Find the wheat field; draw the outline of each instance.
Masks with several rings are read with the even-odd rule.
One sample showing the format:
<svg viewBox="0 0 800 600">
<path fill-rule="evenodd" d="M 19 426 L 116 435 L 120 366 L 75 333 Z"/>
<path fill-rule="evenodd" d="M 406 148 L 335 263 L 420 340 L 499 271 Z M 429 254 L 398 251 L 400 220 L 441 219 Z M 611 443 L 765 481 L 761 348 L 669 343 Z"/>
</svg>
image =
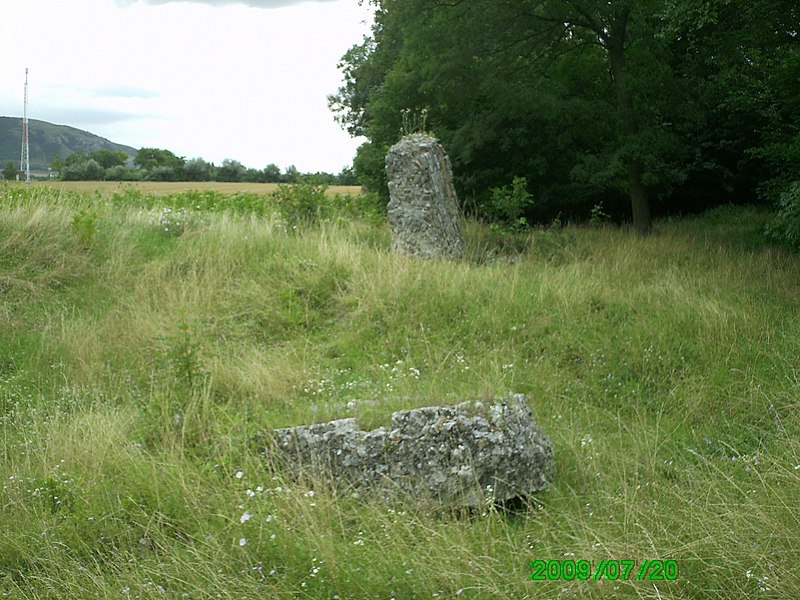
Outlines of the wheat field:
<svg viewBox="0 0 800 600">
<path fill-rule="evenodd" d="M 202 192 L 212 191 L 226 194 L 243 193 L 269 194 L 277 190 L 279 184 L 271 183 L 221 182 L 169 182 L 147 181 L 128 182 L 110 181 L 35 181 L 30 184 L 35 188 L 40 187 L 82 193 L 111 193 L 126 189 L 130 189 L 149 194 L 174 194 L 192 190 Z M 328 186 L 328 193 L 354 195 L 361 193 L 361 186 Z"/>
</svg>

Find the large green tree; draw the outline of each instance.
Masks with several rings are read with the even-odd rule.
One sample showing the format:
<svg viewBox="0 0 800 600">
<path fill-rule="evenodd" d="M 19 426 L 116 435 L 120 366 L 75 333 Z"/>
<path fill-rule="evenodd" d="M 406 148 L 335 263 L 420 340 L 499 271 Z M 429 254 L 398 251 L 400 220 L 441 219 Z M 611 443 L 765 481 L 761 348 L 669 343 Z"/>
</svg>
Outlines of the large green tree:
<svg viewBox="0 0 800 600">
<path fill-rule="evenodd" d="M 800 123 L 800 25 L 800 4 L 792 0 L 759 0 L 743 3 L 732 0 L 673 0 L 667 3 L 666 18 L 669 25 L 667 33 L 673 40 L 673 54 L 679 58 L 674 67 L 682 77 L 691 80 L 702 102 L 704 127 L 697 137 L 698 146 L 713 150 L 702 154 L 706 166 L 720 167 L 697 180 L 707 188 L 713 179 L 721 180 L 740 197 L 752 200 L 757 190 L 766 200 L 774 196 L 771 192 L 782 187 L 781 183 L 791 172 L 800 170 L 800 143 L 796 152 L 783 152 L 793 146 Z M 692 195 L 702 194 L 702 190 L 697 187 L 691 190 Z"/>
<path fill-rule="evenodd" d="M 107 169 L 118 166 L 124 166 L 129 157 L 125 152 L 106 149 L 100 149 L 90 153 L 89 158 L 95 160 L 102 168 Z"/>
<path fill-rule="evenodd" d="M 360 178 L 377 189 L 383 185 L 382 156 L 400 134 L 403 109 L 428 109 L 428 124 L 450 152 L 461 194 L 480 204 L 491 186 L 507 183 L 516 175 L 526 176 L 539 206 L 562 211 L 603 201 L 613 203 L 626 196 L 635 229 L 645 235 L 650 229 L 654 204 L 665 211 L 685 189 L 710 188 L 719 202 L 755 169 L 747 153 L 761 135 L 745 134 L 754 116 L 766 109 L 759 100 L 734 108 L 742 56 L 760 76 L 778 48 L 786 47 L 788 29 L 778 19 L 779 10 L 762 0 L 737 13 L 740 3 L 724 0 L 375 0 L 376 14 L 372 37 L 351 48 L 341 61 L 345 84 L 329 101 L 338 119 L 353 135 L 365 135 L 369 141 L 360 148 L 354 164 Z M 784 36 L 771 34 L 772 48 L 760 34 L 739 35 L 756 25 L 758 30 L 782 31 Z"/>
<path fill-rule="evenodd" d="M 191 181 L 209 181 L 213 179 L 216 173 L 216 167 L 212 164 L 199 157 L 197 157 L 186 161 L 183 169 L 186 180 Z"/>
<path fill-rule="evenodd" d="M 238 161 L 231 159 L 225 159 L 217 171 L 217 180 L 225 182 L 237 182 L 241 180 L 247 169 Z"/>
<path fill-rule="evenodd" d="M 145 171 L 148 179 L 163 181 L 179 181 L 184 179 L 184 174 L 185 158 L 177 156 L 169 150 L 154 148 L 142 148 L 137 152 L 134 162 L 140 168 Z"/>
</svg>

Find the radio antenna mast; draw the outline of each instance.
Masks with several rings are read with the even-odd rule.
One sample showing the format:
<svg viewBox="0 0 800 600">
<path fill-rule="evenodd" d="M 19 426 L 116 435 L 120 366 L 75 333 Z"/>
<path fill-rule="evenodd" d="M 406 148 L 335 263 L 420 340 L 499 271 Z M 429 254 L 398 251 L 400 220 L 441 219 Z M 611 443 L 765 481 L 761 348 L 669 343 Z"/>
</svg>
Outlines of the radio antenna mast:
<svg viewBox="0 0 800 600">
<path fill-rule="evenodd" d="M 25 68 L 25 75 L 24 100 L 24 107 L 22 127 L 22 139 L 20 165 L 20 171 L 25 173 L 25 182 L 30 182 L 29 138 L 28 107 L 28 68 Z"/>
</svg>

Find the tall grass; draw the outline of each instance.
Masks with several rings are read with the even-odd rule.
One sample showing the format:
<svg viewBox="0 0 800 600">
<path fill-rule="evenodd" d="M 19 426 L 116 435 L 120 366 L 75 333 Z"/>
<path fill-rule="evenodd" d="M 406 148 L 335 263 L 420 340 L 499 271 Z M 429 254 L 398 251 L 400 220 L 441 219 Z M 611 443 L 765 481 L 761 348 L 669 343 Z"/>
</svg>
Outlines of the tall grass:
<svg viewBox="0 0 800 600">
<path fill-rule="evenodd" d="M 795 563 L 799 548 L 800 458 L 798 391 L 800 261 L 764 243 L 757 234 L 769 216 L 745 208 L 659 224 L 646 240 L 612 228 L 538 230 L 522 245 L 505 246 L 478 224 L 469 224 L 470 258 L 462 263 L 426 262 L 393 255 L 386 226 L 333 210 L 317 222 L 290 228 L 277 210 L 203 209 L 178 230 L 165 231 L 161 217 L 171 199 L 138 195 L 127 203 L 103 197 L 8 187 L 0 198 L 0 412 L 2 420 L 0 594 L 13 598 L 414 598 L 599 597 L 673 598 L 800 597 Z M 520 513 L 431 514 L 413 505 L 391 505 L 347 497 L 319 481 L 287 481 L 257 453 L 256 433 L 274 427 L 355 415 L 366 428 L 384 422 L 395 409 L 505 394 L 510 390 L 527 393 L 539 421 L 553 440 L 557 469 L 551 488 Z M 530 560 L 676 559 L 678 581 L 530 581 Z M 81 209 L 92 226 L 74 225 Z"/>
</svg>

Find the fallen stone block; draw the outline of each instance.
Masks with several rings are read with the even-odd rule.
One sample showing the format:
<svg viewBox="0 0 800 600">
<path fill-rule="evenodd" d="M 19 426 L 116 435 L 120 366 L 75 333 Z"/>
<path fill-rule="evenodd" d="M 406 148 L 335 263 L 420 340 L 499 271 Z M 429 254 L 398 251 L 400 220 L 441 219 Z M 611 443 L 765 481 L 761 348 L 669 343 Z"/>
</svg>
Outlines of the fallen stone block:
<svg viewBox="0 0 800 600">
<path fill-rule="evenodd" d="M 461 403 L 454 406 L 436 406 L 393 412 L 391 427 L 364 431 L 358 428 L 354 417 L 317 424 L 277 429 L 261 436 L 267 442 L 263 449 L 271 460 L 283 465 L 293 472 L 305 472 L 356 493 L 377 492 L 387 498 L 401 494 L 450 506 L 479 506 L 488 502 L 504 503 L 545 489 L 554 466 L 551 441 L 534 421 L 532 412 L 524 395 L 514 394 L 491 405 L 478 401 Z"/>
</svg>

